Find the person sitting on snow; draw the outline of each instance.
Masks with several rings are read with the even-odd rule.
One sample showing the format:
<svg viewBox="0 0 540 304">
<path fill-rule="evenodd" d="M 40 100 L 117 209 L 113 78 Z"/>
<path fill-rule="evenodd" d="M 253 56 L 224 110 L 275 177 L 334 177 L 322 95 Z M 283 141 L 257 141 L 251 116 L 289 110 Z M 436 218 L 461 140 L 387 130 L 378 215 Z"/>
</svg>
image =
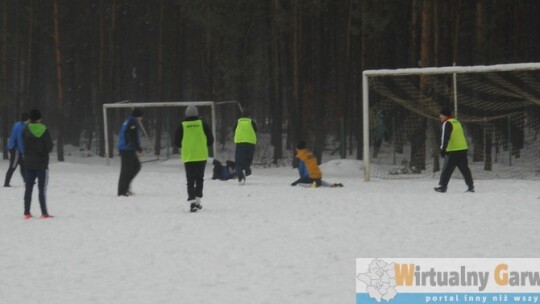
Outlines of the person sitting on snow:
<svg viewBox="0 0 540 304">
<path fill-rule="evenodd" d="M 227 160 L 224 165 L 219 161 L 215 159 L 213 159 L 212 163 L 214 167 L 213 168 L 213 174 L 212 179 L 214 180 L 218 179 L 224 181 L 231 179 L 233 179 L 237 177 L 236 170 L 236 166 L 234 161 Z"/>
<path fill-rule="evenodd" d="M 299 184 L 310 184 L 314 187 L 318 187 L 322 186 L 327 187 L 343 187 L 343 184 L 339 183 L 329 183 L 322 180 L 322 173 L 320 169 L 316 158 L 310 151 L 306 149 L 306 142 L 302 140 L 297 144 L 296 149 L 296 158 L 299 160 L 298 167 L 300 178 L 291 184 L 291 186 L 295 186 Z"/>
</svg>

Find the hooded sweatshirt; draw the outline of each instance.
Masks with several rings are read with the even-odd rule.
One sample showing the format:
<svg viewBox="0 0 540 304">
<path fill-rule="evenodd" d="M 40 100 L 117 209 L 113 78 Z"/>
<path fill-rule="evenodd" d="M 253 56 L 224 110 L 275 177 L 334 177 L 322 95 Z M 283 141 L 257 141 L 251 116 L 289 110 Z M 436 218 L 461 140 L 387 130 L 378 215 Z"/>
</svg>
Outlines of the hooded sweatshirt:
<svg viewBox="0 0 540 304">
<path fill-rule="evenodd" d="M 27 125 L 23 131 L 23 138 L 25 150 L 25 165 L 27 169 L 38 170 L 48 169 L 49 159 L 49 154 L 53 148 L 53 144 L 48 129 L 44 124 L 37 122 L 32 122 Z"/>
</svg>

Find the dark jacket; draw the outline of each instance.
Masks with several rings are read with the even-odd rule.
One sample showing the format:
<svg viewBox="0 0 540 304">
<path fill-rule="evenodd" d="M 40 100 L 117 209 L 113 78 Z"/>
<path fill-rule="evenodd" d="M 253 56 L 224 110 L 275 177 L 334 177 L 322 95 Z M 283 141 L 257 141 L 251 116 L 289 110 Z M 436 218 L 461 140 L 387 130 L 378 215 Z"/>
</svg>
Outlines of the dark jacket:
<svg viewBox="0 0 540 304">
<path fill-rule="evenodd" d="M 23 129 L 23 139 L 25 150 L 25 158 L 24 158 L 26 169 L 39 170 L 48 169 L 49 159 L 49 155 L 53 148 L 53 143 L 49 132 L 47 128 L 44 124 L 37 122 L 31 122 Z"/>
<path fill-rule="evenodd" d="M 183 127 L 181 123 L 177 128 L 175 134 L 174 141 L 173 145 L 177 148 L 181 148 L 181 144 L 183 139 Z M 211 130 L 207 123 L 205 121 L 201 121 L 203 122 L 203 129 L 206 136 L 208 147 L 212 146 L 214 142 L 214 138 Z M 192 121 L 200 119 L 199 117 L 188 117 L 183 121 Z"/>
</svg>

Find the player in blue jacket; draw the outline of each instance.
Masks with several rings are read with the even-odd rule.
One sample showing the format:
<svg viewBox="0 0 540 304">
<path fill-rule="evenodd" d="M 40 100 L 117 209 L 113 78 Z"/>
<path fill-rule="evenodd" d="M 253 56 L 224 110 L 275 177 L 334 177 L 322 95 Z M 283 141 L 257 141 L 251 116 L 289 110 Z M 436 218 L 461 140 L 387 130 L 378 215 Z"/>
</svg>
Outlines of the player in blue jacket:
<svg viewBox="0 0 540 304">
<path fill-rule="evenodd" d="M 134 109 L 131 114 L 122 125 L 119 135 L 118 149 L 121 157 L 121 169 L 118 187 L 118 196 L 128 196 L 132 195 L 130 187 L 132 181 L 141 169 L 141 165 L 137 153 L 142 153 L 142 148 L 140 142 L 140 126 L 142 119 L 142 112 L 138 109 Z"/>
<path fill-rule="evenodd" d="M 19 120 L 13 125 L 11 133 L 9 139 L 8 144 L 8 148 L 10 155 L 10 164 L 7 172 L 5 178 L 4 187 L 10 187 L 10 182 L 13 174 L 18 165 L 20 168 L 20 172 L 24 183 L 25 179 L 25 169 L 23 156 L 24 154 L 24 147 L 22 135 L 25 127 L 30 121 L 29 114 L 25 112 L 21 114 L 20 122 Z"/>
</svg>

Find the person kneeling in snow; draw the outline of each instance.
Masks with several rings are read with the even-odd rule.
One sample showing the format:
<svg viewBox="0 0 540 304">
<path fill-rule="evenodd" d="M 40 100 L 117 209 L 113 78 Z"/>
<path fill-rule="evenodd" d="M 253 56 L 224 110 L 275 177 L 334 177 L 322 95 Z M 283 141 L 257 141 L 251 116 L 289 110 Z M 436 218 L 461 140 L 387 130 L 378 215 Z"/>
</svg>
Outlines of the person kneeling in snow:
<svg viewBox="0 0 540 304">
<path fill-rule="evenodd" d="M 237 177 L 236 170 L 236 166 L 234 161 L 227 160 L 225 163 L 225 167 L 219 160 L 213 159 L 212 163 L 214 167 L 213 168 L 213 174 L 212 179 L 214 180 L 218 179 L 224 181 L 231 179 L 233 179 Z"/>
<path fill-rule="evenodd" d="M 339 183 L 329 183 L 322 180 L 322 173 L 320 169 L 316 158 L 311 152 L 306 149 L 306 145 L 305 141 L 300 141 L 295 148 L 297 153 L 296 158 L 299 160 L 298 169 L 300 176 L 301 177 L 290 185 L 295 186 L 299 184 L 311 184 L 315 187 L 321 187 L 319 186 L 330 187 L 343 187 L 343 184 Z"/>
</svg>

